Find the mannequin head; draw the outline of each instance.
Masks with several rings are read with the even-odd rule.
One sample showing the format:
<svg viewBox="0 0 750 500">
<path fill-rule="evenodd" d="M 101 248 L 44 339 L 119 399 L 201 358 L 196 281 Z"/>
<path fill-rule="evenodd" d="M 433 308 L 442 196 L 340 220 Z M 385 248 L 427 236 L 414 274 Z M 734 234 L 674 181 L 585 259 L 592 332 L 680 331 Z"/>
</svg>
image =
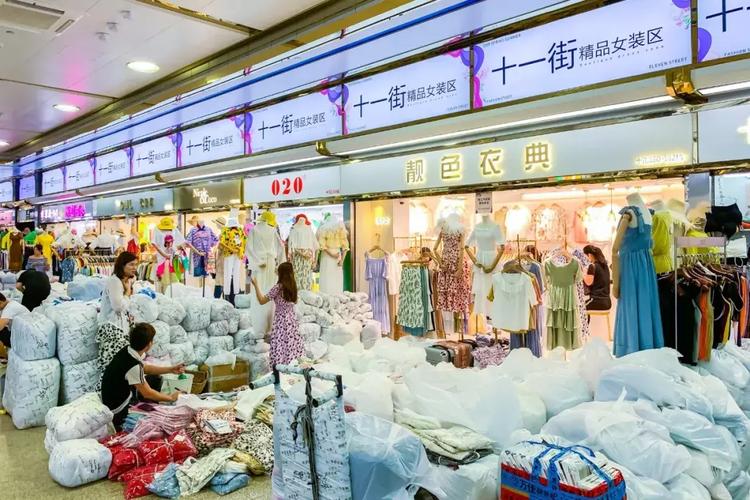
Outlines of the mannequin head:
<svg viewBox="0 0 750 500">
<path fill-rule="evenodd" d="M 626 200 L 630 206 L 634 206 L 640 209 L 640 212 L 645 224 L 650 225 L 652 221 L 651 214 L 646 205 L 643 199 L 640 194 L 636 192 L 627 195 Z M 633 217 L 629 223 L 630 227 L 637 227 L 637 218 Z"/>
<path fill-rule="evenodd" d="M 229 228 L 236 228 L 240 227 L 239 216 L 239 210 L 237 209 L 232 209 L 227 220 L 226 226 Z"/>
<path fill-rule="evenodd" d="M 663 211 L 667 209 L 666 205 L 664 201 L 660 199 L 657 199 L 649 204 L 649 208 L 653 209 L 655 211 Z"/>
</svg>

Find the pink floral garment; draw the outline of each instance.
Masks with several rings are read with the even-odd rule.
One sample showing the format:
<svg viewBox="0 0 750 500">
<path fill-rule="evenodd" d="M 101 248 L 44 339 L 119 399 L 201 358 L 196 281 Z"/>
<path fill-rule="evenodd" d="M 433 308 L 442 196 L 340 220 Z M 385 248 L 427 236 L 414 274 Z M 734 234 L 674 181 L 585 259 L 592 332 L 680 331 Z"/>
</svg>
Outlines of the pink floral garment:
<svg viewBox="0 0 750 500">
<path fill-rule="evenodd" d="M 304 344 L 301 336 L 299 332 L 299 326 L 294 307 L 294 303 L 286 301 L 283 297 L 281 285 L 277 284 L 268 292 L 268 298 L 274 301 L 275 309 L 272 326 L 270 346 L 270 359 L 272 367 L 278 364 L 288 364 L 302 356 L 304 353 Z"/>
<path fill-rule="evenodd" d="M 461 233 L 453 233 L 443 232 L 442 237 L 443 241 L 442 266 L 438 275 L 438 310 L 459 313 L 468 313 L 471 300 L 471 267 L 469 260 L 463 252 L 463 239 Z M 457 273 L 458 267 L 459 255 L 461 255 L 461 273 Z"/>
</svg>

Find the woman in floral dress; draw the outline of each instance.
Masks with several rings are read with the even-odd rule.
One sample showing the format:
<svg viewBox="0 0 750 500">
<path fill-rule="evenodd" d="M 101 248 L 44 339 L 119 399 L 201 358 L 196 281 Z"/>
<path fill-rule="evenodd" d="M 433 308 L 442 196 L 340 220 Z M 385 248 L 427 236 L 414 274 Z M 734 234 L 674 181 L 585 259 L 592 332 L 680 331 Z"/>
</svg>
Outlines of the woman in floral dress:
<svg viewBox="0 0 750 500">
<path fill-rule="evenodd" d="M 254 276 L 252 280 L 258 302 L 263 305 L 273 300 L 275 305 L 271 334 L 270 349 L 270 360 L 272 368 L 278 364 L 288 364 L 304 355 L 304 344 L 299 331 L 299 325 L 294 306 L 297 300 L 297 288 L 292 263 L 284 262 L 277 268 L 278 281 L 266 295 L 262 294 Z"/>
</svg>

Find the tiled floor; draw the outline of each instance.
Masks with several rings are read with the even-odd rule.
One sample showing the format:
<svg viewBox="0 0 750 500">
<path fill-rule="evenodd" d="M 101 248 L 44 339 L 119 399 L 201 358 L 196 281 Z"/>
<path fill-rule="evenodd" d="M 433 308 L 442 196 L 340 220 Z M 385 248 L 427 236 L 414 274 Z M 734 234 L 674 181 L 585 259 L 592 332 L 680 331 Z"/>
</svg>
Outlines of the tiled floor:
<svg viewBox="0 0 750 500">
<path fill-rule="evenodd" d="M 48 456 L 43 445 L 45 428 L 37 428 L 20 431 L 15 429 L 9 416 L 3 414 L 0 418 L 0 499 L 6 500 L 27 499 L 74 499 L 78 500 L 97 499 L 123 499 L 123 484 L 104 480 L 74 489 L 64 488 L 53 481 L 47 470 Z M 208 489 L 192 497 L 196 499 L 219 498 L 253 500 L 265 500 L 271 498 L 269 477 L 254 478 L 249 486 L 223 498 Z M 152 495 L 148 498 L 158 498 Z"/>
</svg>

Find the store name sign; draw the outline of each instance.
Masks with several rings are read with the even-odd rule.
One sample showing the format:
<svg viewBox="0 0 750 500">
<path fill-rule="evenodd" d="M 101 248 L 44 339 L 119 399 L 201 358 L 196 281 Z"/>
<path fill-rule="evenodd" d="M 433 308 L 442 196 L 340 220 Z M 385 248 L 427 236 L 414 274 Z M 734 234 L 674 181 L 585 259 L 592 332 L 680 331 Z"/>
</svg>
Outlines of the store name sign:
<svg viewBox="0 0 750 500">
<path fill-rule="evenodd" d="M 131 161 L 133 154 L 133 148 L 129 147 L 94 158 L 93 162 L 93 166 L 95 173 L 95 178 L 96 184 L 103 184 L 129 178 L 131 174 Z"/>
<path fill-rule="evenodd" d="M 214 196 L 210 196 L 208 190 L 205 188 L 192 189 L 193 195 L 193 199 L 197 201 L 200 205 L 215 205 L 219 199 Z"/>
<path fill-rule="evenodd" d="M 635 161 L 635 165 L 641 168 L 672 166 L 682 165 L 688 162 L 689 158 L 687 154 L 682 152 L 672 152 L 670 153 L 656 153 L 646 154 L 636 157 Z"/>
<path fill-rule="evenodd" d="M 698 62 L 713 60 L 750 53 L 750 41 L 747 36 L 748 28 L 750 28 L 750 10 L 746 1 L 742 0 L 698 0 Z M 683 0 L 682 3 L 690 5 L 689 0 Z"/>
<path fill-rule="evenodd" d="M 59 205 L 46 206 L 41 209 L 40 214 L 40 220 L 43 222 L 54 222 L 66 220 L 80 219 L 92 216 L 93 206 L 91 201 L 87 202 Z"/>
<path fill-rule="evenodd" d="M 0 183 L 0 202 L 4 202 L 13 201 L 13 181 L 4 182 Z"/>
<path fill-rule="evenodd" d="M 65 168 L 65 176 L 66 190 L 72 190 L 94 185 L 94 168 L 93 163 L 87 160 L 68 165 Z"/>
<path fill-rule="evenodd" d="M 216 207 L 233 206 L 241 204 L 242 190 L 242 182 L 238 180 L 231 180 L 229 181 L 215 182 L 205 183 L 198 186 L 189 186 L 177 188 L 175 192 L 175 202 L 176 208 L 180 210 L 186 209 Z"/>
<path fill-rule="evenodd" d="M 62 167 L 46 171 L 42 173 L 42 195 L 47 195 L 65 191 L 65 178 L 63 169 Z"/>
<path fill-rule="evenodd" d="M 485 106 L 638 75 L 651 73 L 688 64 L 692 61 L 690 0 L 624 0 L 608 6 L 506 36 L 475 46 L 474 61 L 474 80 L 479 83 L 479 94 L 475 99 L 475 106 Z"/>
<path fill-rule="evenodd" d="M 173 190 L 169 189 L 161 189 L 163 190 L 149 191 L 127 195 L 103 198 L 95 200 L 94 210 L 97 217 L 116 215 L 129 215 L 141 213 L 148 213 L 168 211 L 174 208 Z"/>
<path fill-rule="evenodd" d="M 291 174 L 287 173 L 249 178 L 244 179 L 244 199 L 246 204 L 269 202 L 306 199 L 325 198 L 339 195 L 341 191 L 341 167 L 333 166 L 296 172 Z"/>
<path fill-rule="evenodd" d="M 133 146 L 132 175 L 135 177 L 170 170 L 176 168 L 177 164 L 177 157 L 174 136 L 167 136 L 135 145 Z"/>
</svg>

